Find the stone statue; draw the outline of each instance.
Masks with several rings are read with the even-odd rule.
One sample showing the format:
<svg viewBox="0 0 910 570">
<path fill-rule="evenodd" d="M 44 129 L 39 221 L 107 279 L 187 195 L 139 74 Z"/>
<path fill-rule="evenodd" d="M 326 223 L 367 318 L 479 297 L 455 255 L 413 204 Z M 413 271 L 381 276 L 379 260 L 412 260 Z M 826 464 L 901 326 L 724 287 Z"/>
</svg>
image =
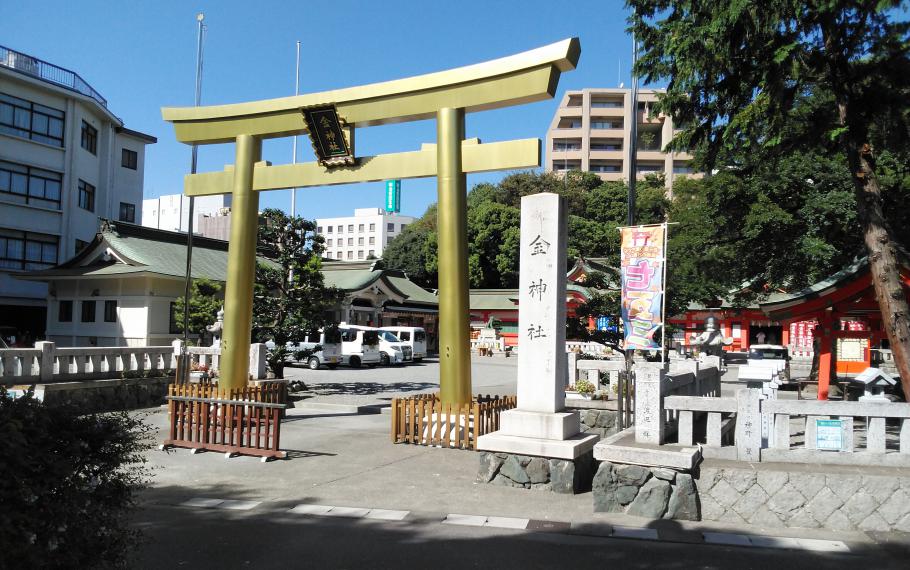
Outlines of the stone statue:
<svg viewBox="0 0 910 570">
<path fill-rule="evenodd" d="M 206 330 L 213 335 L 213 341 L 212 346 L 216 347 L 220 346 L 220 337 L 223 329 L 224 311 L 223 306 L 216 314 L 216 322 L 206 327 Z"/>
<path fill-rule="evenodd" d="M 705 331 L 692 340 L 692 344 L 696 346 L 701 354 L 712 356 L 723 356 L 723 346 L 728 346 L 733 343 L 733 339 L 724 337 L 718 329 L 717 323 L 717 319 L 710 315 L 705 321 Z"/>
</svg>

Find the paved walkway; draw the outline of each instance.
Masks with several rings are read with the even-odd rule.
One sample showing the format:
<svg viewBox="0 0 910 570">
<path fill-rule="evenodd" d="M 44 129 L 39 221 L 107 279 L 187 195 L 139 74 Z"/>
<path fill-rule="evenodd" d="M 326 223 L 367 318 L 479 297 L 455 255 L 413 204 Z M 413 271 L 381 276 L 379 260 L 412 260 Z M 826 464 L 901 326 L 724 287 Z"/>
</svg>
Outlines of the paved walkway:
<svg viewBox="0 0 910 570">
<path fill-rule="evenodd" d="M 433 378 L 435 362 L 422 367 L 298 372 L 317 392 L 310 401 L 325 406 L 300 405 L 289 410 L 282 427 L 282 448 L 290 451 L 288 460 L 263 463 L 252 457 L 227 458 L 217 453 L 190 454 L 189 450 L 151 451 L 147 457 L 155 475 L 151 487 L 142 493 L 138 523 L 150 540 L 138 554 L 138 567 L 156 568 L 190 564 L 209 566 L 217 559 L 227 562 L 218 567 L 245 566 L 224 554 L 236 548 L 228 537 L 249 538 L 279 554 L 276 559 L 258 557 L 255 567 L 281 567 L 274 560 L 294 564 L 291 555 L 302 548 L 296 539 L 305 530 L 307 561 L 323 560 L 328 567 L 395 567 L 396 551 L 375 544 L 381 536 L 408 550 L 415 540 L 457 553 L 452 564 L 423 549 L 427 567 L 488 566 L 489 560 L 510 551 L 519 560 L 543 545 L 584 545 L 585 557 L 574 549 L 557 559 L 584 567 L 597 559 L 601 564 L 639 559 L 677 568 L 682 560 L 706 567 L 725 567 L 726 556 L 744 568 L 781 564 L 795 550 L 801 551 L 803 567 L 854 567 L 859 555 L 874 558 L 879 567 L 892 567 L 891 548 L 905 561 L 909 550 L 902 536 L 729 526 L 705 522 L 650 521 L 624 515 L 593 513 L 591 493 L 571 496 L 475 483 L 479 459 L 476 452 L 391 444 L 389 415 L 352 411 L 367 403 L 387 404 L 392 395 L 439 389 Z M 475 384 L 486 392 L 514 393 L 515 359 L 475 359 Z M 379 557 L 365 560 L 339 551 L 358 546 L 340 539 L 352 536 L 375 547 Z M 147 411 L 149 421 L 158 428 L 157 440 L 163 439 L 167 419 L 164 407 Z M 168 551 L 163 559 L 155 544 L 186 544 L 186 551 Z M 478 547 L 476 560 L 463 552 L 463 539 Z M 620 547 L 625 554 L 605 557 L 601 554 Z M 691 554 L 692 546 L 719 551 Z M 535 566 L 533 557 L 526 565 L 499 564 L 503 567 Z M 678 546 L 658 549 L 657 543 Z M 741 563 L 745 555 L 755 563 Z M 540 563 L 549 558 L 540 552 Z"/>
</svg>

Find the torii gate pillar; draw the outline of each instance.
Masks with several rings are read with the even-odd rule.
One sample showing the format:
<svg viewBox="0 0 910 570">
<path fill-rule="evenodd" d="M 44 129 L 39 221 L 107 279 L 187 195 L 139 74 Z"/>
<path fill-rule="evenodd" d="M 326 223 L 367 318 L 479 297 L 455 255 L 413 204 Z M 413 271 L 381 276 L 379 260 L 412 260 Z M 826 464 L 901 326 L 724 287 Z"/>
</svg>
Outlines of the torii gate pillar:
<svg viewBox="0 0 910 570">
<path fill-rule="evenodd" d="M 440 400 L 445 403 L 459 404 L 471 401 L 469 298 L 467 232 L 466 176 L 462 167 L 462 143 L 465 131 L 465 114 L 463 109 L 444 108 L 437 111 L 437 149 L 438 215 L 437 225 L 438 241 L 438 282 L 445 285 L 439 287 L 439 348 L 440 370 Z"/>
</svg>

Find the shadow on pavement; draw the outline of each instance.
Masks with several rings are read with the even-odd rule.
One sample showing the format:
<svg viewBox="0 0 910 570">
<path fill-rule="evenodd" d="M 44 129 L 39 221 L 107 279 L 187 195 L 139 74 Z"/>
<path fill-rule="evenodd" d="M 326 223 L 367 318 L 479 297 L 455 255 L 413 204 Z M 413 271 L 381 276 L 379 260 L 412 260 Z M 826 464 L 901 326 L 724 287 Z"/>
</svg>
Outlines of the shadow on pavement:
<svg viewBox="0 0 910 570">
<path fill-rule="evenodd" d="M 309 391 L 318 395 L 372 395 L 385 392 L 411 392 L 431 390 L 438 390 L 438 383 L 416 382 L 382 383 L 376 382 L 346 382 L 342 383 L 313 383 L 309 385 Z"/>
<path fill-rule="evenodd" d="M 859 565 L 878 568 L 904 568 L 905 558 L 873 544 L 852 545 L 851 554 L 768 548 L 704 545 L 675 541 L 674 525 L 653 523 L 662 535 L 660 541 L 607 538 L 589 532 L 573 533 L 499 529 L 440 524 L 444 515 L 411 516 L 403 521 L 389 522 L 365 519 L 305 515 L 288 512 L 299 503 L 334 504 L 312 496 L 293 501 L 266 501 L 247 510 L 180 506 L 191 498 L 257 501 L 264 499 L 224 485 L 209 488 L 166 487 L 150 490 L 134 518 L 134 525 L 145 537 L 132 556 L 130 568 L 371 568 L 430 568 L 437 569 L 492 568 L 598 568 L 660 568 L 666 570 L 739 568 L 743 569 L 785 567 L 789 570 L 832 568 L 856 569 Z M 679 529 L 679 534 L 699 535 L 700 528 Z M 608 523 L 593 525 L 609 530 Z M 724 532 L 741 532 L 734 528 Z"/>
</svg>

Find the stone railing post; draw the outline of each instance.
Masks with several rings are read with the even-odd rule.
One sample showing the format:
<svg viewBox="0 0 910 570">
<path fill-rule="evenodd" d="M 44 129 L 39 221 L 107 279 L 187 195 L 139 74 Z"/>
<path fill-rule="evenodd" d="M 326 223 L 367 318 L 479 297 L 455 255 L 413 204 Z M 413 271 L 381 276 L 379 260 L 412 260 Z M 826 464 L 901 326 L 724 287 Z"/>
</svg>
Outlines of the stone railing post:
<svg viewBox="0 0 910 570">
<path fill-rule="evenodd" d="M 53 380 L 55 363 L 55 343 L 48 341 L 40 341 L 35 343 L 35 348 L 41 350 L 39 365 L 39 374 L 41 382 L 48 382 Z"/>
<path fill-rule="evenodd" d="M 761 457 L 762 437 L 762 423 L 760 410 L 762 395 L 762 390 L 758 387 L 750 387 L 738 390 L 736 395 L 737 405 L 735 436 L 737 451 L 737 458 L 742 461 L 759 462 Z"/>
<path fill-rule="evenodd" d="M 662 387 L 665 382 L 666 369 L 659 365 L 651 365 L 642 363 L 635 366 L 635 430 L 636 442 L 662 445 L 664 438 L 664 413 Z"/>
<path fill-rule="evenodd" d="M 567 385 L 574 385 L 578 379 L 577 362 L 577 354 L 573 351 L 567 351 Z M 600 388 L 596 383 L 594 388 Z"/>
<path fill-rule="evenodd" d="M 264 379 L 266 376 L 267 365 L 266 361 L 267 351 L 267 346 L 263 343 L 255 343 L 250 346 L 249 374 L 253 376 L 254 379 Z"/>
<path fill-rule="evenodd" d="M 169 368 L 176 369 L 176 368 L 182 353 L 182 341 L 178 339 L 172 341 L 171 345 L 173 348 L 173 354 L 171 359 Z"/>
</svg>

